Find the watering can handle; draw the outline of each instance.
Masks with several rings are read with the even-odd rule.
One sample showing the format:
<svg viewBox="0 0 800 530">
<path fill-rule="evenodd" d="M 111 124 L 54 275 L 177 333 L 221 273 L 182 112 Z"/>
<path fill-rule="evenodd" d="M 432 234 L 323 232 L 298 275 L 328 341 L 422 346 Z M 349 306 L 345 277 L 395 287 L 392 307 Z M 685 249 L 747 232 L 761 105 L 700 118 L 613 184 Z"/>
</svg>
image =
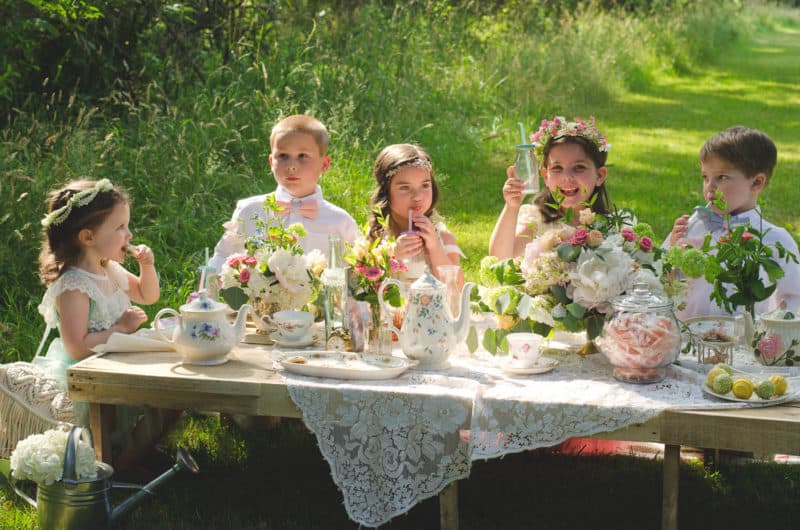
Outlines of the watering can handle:
<svg viewBox="0 0 800 530">
<path fill-rule="evenodd" d="M 94 450 L 93 437 L 89 427 L 83 427 L 75 425 L 70 430 L 67 441 L 64 458 L 63 481 L 66 484 L 75 484 L 77 481 L 76 464 L 77 456 L 77 450 L 81 437 L 85 433 L 88 437 L 89 446 Z"/>
</svg>

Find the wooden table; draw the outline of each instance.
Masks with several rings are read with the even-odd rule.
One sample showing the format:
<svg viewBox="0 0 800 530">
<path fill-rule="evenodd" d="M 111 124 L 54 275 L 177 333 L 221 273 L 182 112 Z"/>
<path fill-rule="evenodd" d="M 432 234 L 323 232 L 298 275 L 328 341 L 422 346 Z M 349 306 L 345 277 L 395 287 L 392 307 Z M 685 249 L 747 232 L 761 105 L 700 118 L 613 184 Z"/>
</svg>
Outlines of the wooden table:
<svg viewBox="0 0 800 530">
<path fill-rule="evenodd" d="M 180 364 L 180 356 L 174 352 L 153 352 L 129 354 L 109 354 L 84 360 L 68 369 L 68 387 L 70 399 L 90 403 L 90 424 L 94 437 L 98 460 L 109 462 L 111 453 L 108 416 L 115 404 L 144 405 L 161 408 L 209 410 L 223 413 L 300 418 L 301 413 L 290 397 L 282 377 L 273 370 L 269 354 L 263 347 L 242 345 L 229 354 L 230 362 L 218 366 L 208 367 Z M 800 454 L 800 402 L 765 408 L 711 411 L 668 410 L 646 423 L 595 436 L 605 439 L 665 443 L 662 512 L 662 530 L 678 529 L 678 502 L 680 449 L 681 445 L 754 452 L 757 456 L 777 453 Z M 440 521 L 442 530 L 458 529 L 458 504 L 457 483 L 453 482 L 440 495 Z"/>
</svg>

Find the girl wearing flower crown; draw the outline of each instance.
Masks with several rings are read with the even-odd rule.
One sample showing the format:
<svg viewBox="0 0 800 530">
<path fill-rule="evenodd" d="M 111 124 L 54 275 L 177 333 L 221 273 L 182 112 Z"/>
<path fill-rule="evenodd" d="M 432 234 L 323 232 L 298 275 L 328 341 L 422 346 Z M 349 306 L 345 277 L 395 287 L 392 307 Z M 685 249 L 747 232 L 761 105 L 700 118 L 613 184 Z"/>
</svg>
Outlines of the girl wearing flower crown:
<svg viewBox="0 0 800 530">
<path fill-rule="evenodd" d="M 129 229 L 130 209 L 128 195 L 105 179 L 98 181 L 74 181 L 48 195 L 48 213 L 41 222 L 43 228 L 42 249 L 40 255 L 40 278 L 47 288 L 39 309 L 47 324 L 40 351 L 51 329 L 58 328 L 60 336 L 52 341 L 43 361 L 35 358 L 33 363 L 42 367 L 66 387 L 66 368 L 90 355 L 95 346 L 105 343 L 113 333 L 134 333 L 148 318 L 143 310 L 131 305 L 131 300 L 141 304 L 152 304 L 158 300 L 160 293 L 153 252 L 147 245 L 130 246 L 131 234 Z M 116 428 L 111 440 L 117 446 L 130 446 L 142 440 L 152 439 L 153 435 L 143 430 L 160 429 L 160 415 L 154 411 L 145 415 L 146 421 L 133 430 L 143 410 L 130 407 L 117 407 Z M 127 252 L 139 263 L 140 274 L 136 276 L 121 266 Z M 85 404 L 75 404 L 75 414 L 81 424 L 88 424 L 88 410 Z M 124 458 L 119 466 L 125 468 Z"/>
<path fill-rule="evenodd" d="M 504 259 L 522 255 L 527 244 L 543 233 L 564 229 L 568 225 L 577 225 L 580 220 L 580 212 L 585 209 L 606 215 L 612 209 L 605 188 L 607 153 L 611 146 L 595 126 L 594 117 L 587 122 L 576 118 L 572 123 L 561 117 L 555 117 L 552 121 L 542 120 L 539 130 L 530 137 L 535 146 L 535 156 L 541 160 L 541 172 L 546 188 L 535 197 L 532 204 L 523 204 L 525 183 L 517 178 L 514 165 L 507 169 L 507 179 L 503 187 L 504 207 L 496 223 L 490 241 L 489 254 Z"/>
<path fill-rule="evenodd" d="M 444 265 L 459 265 L 463 254 L 457 244 L 454 235 L 447 230 L 435 208 L 439 194 L 430 157 L 425 150 L 415 144 L 395 144 L 385 147 L 377 156 L 374 166 L 374 175 L 377 182 L 371 201 L 371 214 L 369 224 L 369 238 L 373 240 L 389 236 L 397 237 L 395 257 L 405 262 L 408 267 L 404 279 L 409 280 L 419 277 L 427 266 L 432 274 L 441 278 L 438 267 Z M 463 283 L 463 275 L 459 274 L 460 278 Z"/>
</svg>

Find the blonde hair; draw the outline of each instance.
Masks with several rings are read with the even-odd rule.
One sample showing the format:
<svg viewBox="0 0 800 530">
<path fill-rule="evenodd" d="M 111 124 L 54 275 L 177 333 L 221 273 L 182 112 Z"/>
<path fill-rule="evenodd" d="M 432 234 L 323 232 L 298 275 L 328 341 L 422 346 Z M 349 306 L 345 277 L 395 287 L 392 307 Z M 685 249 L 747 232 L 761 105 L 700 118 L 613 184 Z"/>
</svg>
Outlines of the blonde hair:
<svg viewBox="0 0 800 530">
<path fill-rule="evenodd" d="M 281 120 L 273 126 L 270 137 L 270 148 L 274 149 L 276 140 L 281 136 L 293 133 L 303 133 L 312 136 L 320 151 L 320 155 L 326 155 L 329 142 L 329 134 L 325 126 L 320 121 L 313 117 L 306 115 L 299 114 L 287 117 Z"/>
</svg>

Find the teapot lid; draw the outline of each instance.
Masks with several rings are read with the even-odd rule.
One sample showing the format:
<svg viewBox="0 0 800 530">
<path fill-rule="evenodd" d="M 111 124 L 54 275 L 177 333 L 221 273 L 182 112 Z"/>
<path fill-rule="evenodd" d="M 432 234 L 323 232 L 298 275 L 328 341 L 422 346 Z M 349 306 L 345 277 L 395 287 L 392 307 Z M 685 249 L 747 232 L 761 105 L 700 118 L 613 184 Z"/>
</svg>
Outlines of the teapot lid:
<svg viewBox="0 0 800 530">
<path fill-rule="evenodd" d="M 179 311 L 182 313 L 188 312 L 193 313 L 209 313 L 222 311 L 227 309 L 228 305 L 209 298 L 206 290 L 201 290 L 195 299 L 181 306 Z"/>
<path fill-rule="evenodd" d="M 652 292 L 647 284 L 643 282 L 635 282 L 631 293 L 616 297 L 611 302 L 615 309 L 630 311 L 647 311 L 658 310 L 672 307 L 673 302 L 667 298 L 658 294 Z"/>
<path fill-rule="evenodd" d="M 418 291 L 428 291 L 441 290 L 445 288 L 444 284 L 438 280 L 435 276 L 431 274 L 427 266 L 426 266 L 423 273 L 411 286 L 411 290 Z"/>
</svg>

